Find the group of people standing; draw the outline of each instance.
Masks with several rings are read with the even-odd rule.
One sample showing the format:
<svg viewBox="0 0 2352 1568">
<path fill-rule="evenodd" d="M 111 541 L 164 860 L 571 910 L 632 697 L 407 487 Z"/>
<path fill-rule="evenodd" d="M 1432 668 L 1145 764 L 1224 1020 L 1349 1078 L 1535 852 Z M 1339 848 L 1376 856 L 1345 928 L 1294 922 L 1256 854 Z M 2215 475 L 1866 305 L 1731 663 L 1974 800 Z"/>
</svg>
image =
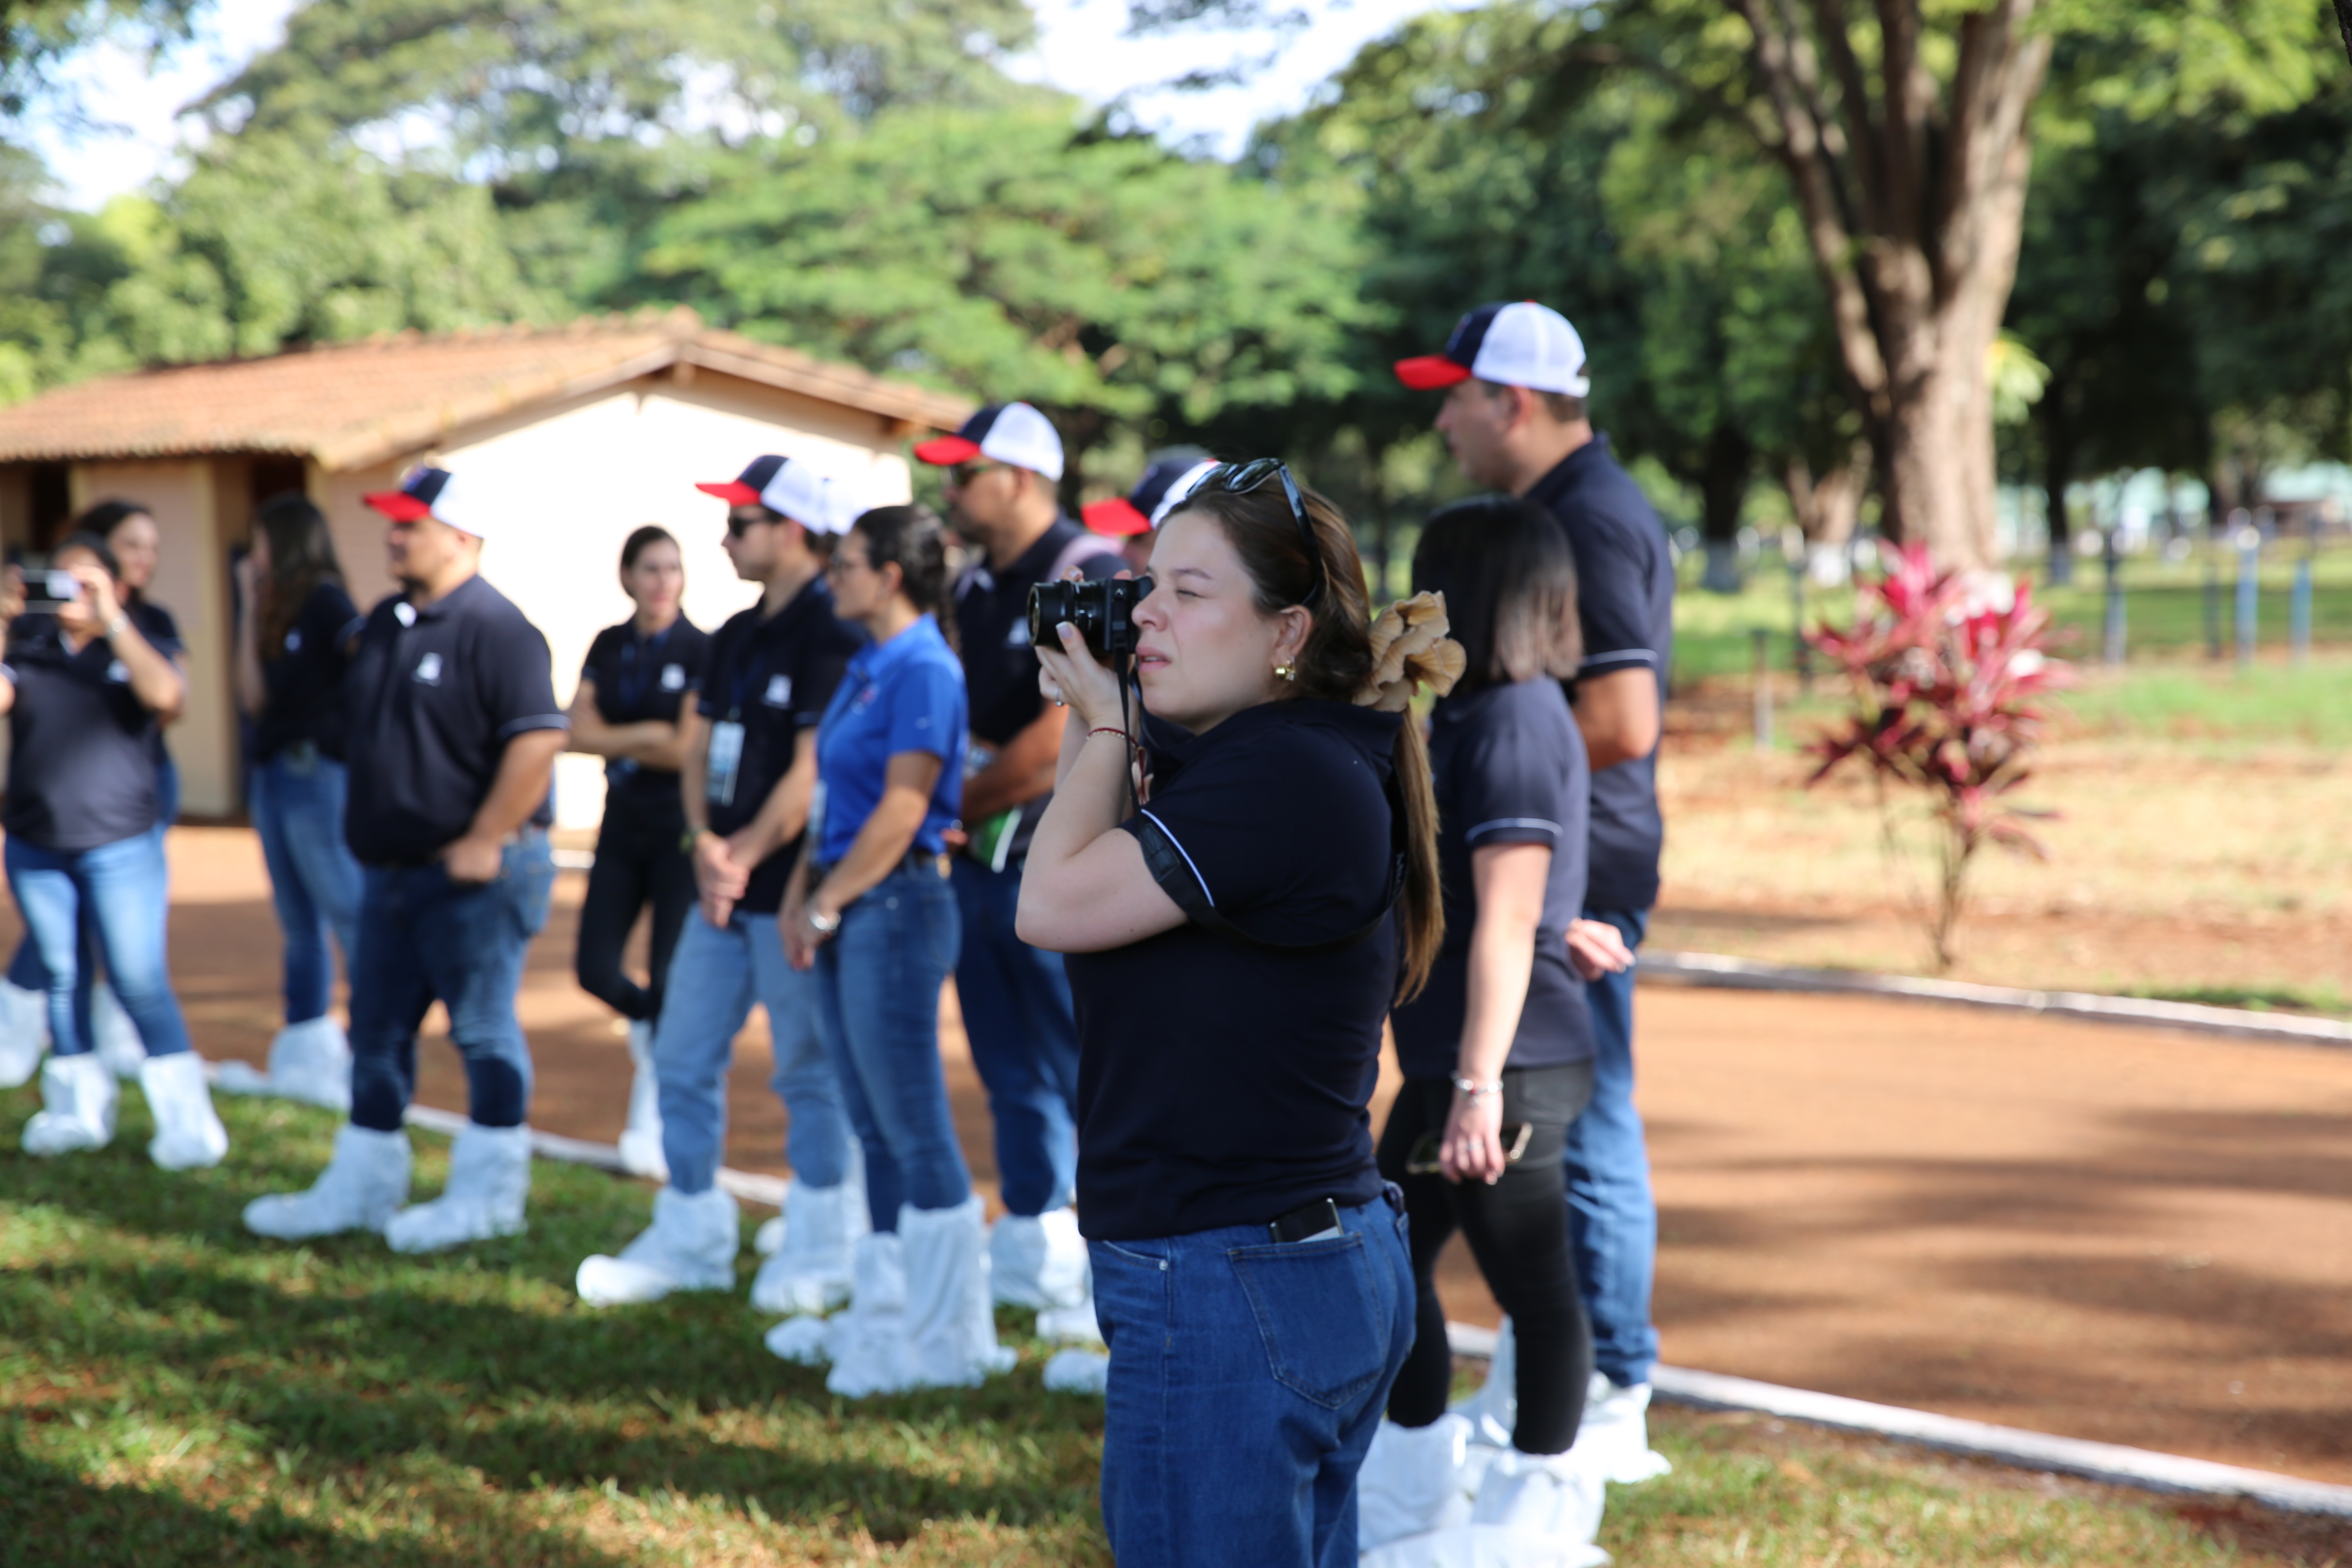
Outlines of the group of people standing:
<svg viewBox="0 0 2352 1568">
<path fill-rule="evenodd" d="M 530 1058 L 513 1009 L 524 952 L 549 905 L 550 771 L 565 746 L 605 760 L 606 808 L 580 921 L 578 978 L 626 1022 L 634 1072 L 623 1161 L 662 1183 L 642 1233 L 579 1266 L 578 1292 L 599 1306 L 734 1287 L 741 1220 L 719 1178 L 730 1050 L 755 1002 L 765 1008 L 793 1180 L 751 1290 L 777 1355 L 821 1364 L 840 1394 L 974 1384 L 1008 1365 L 992 1304 L 1037 1308 L 1041 1335 L 1093 1343 L 1107 1399 L 1104 1516 L 1122 1563 L 1487 1560 L 1510 1542 L 1576 1554 L 1597 1526 L 1603 1483 L 1656 1473 L 1645 1436 L 1654 1216 L 1633 1088 L 1631 969 L 1657 881 L 1656 752 L 1674 589 L 1664 531 L 1587 417 L 1584 348 L 1556 311 L 1523 302 L 1470 311 L 1442 353 L 1398 365 L 1406 385 L 1446 393 L 1436 424 L 1483 498 L 1432 517 L 1414 554 L 1412 599 L 1375 605 L 1346 518 L 1279 464 L 1167 453 L 1088 529 L 1059 510 L 1060 439 L 1027 404 L 994 405 L 914 455 L 942 468 L 952 528 L 915 504 L 860 509 L 808 462 L 771 455 L 702 489 L 727 505 L 724 551 L 760 598 L 709 635 L 685 618 L 677 539 L 639 528 L 619 561 L 633 616 L 595 638 L 568 713 L 555 706 L 545 639 L 478 571 L 499 505 L 435 467 L 377 496 L 398 591 L 362 616 L 345 591 L 322 516 L 299 496 L 266 503 L 240 575 L 237 695 L 253 725 L 251 796 L 286 935 L 286 1020 L 257 1086 L 349 1107 L 330 1163 L 310 1188 L 250 1204 L 248 1227 L 287 1240 L 364 1230 L 420 1251 L 520 1231 L 529 1187 Z M 160 728 L 180 702 L 175 639 L 135 615 L 105 539 L 78 531 L 55 556 L 81 595 L 11 626 L 0 701 L 12 704 L 7 871 L 34 931 L 54 1049 L 27 1151 L 95 1147 L 111 1135 L 111 1082 L 87 1068 L 94 944 L 144 1043 L 159 1163 L 206 1164 L 227 1148 L 163 973 Z M 436 998 L 467 1068 L 470 1109 L 439 1198 L 409 1205 L 415 1031 Z M 1459 1229 L 1511 1321 L 1486 1390 L 1455 1410 L 1434 1260 Z M 937 997 L 950 973 L 992 1116 L 1004 1216 L 989 1228 L 955 1134 L 939 1051 Z M 1099 658 L 1066 623 L 1033 647 L 1029 590 L 1145 571 L 1129 658 Z M 1376 1145 L 1368 1110 L 1391 1022 L 1405 1081 Z M 334 944 L 352 979 L 348 1044 L 327 1014 Z M 651 973 L 625 973 L 628 933 L 650 910 Z"/>
</svg>

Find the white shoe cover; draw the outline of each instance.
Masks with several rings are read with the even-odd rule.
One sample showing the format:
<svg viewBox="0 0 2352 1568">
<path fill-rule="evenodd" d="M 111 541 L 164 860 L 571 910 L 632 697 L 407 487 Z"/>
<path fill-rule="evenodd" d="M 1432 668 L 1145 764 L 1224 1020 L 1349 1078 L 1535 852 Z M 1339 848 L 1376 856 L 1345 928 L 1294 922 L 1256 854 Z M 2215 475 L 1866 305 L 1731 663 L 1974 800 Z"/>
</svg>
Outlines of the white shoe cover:
<svg viewBox="0 0 2352 1568">
<path fill-rule="evenodd" d="M 658 1080 L 653 1058 L 653 1026 L 649 1022 L 634 1020 L 628 1026 L 628 1052 L 632 1064 L 632 1077 L 625 1127 L 617 1142 L 622 1166 L 631 1174 L 667 1183 L 669 1173 L 664 1150 Z"/>
<path fill-rule="evenodd" d="M 355 1230 L 381 1232 L 407 1197 L 413 1156 L 406 1132 L 365 1130 L 346 1122 L 338 1131 L 331 1162 L 311 1187 L 301 1193 L 268 1195 L 250 1202 L 242 1215 L 245 1226 L 255 1234 L 281 1240 L 300 1240 Z"/>
<path fill-rule="evenodd" d="M 530 1136 L 529 1127 L 488 1128 L 469 1121 L 452 1141 L 449 1178 L 440 1197 L 399 1210 L 383 1227 L 387 1245 L 399 1253 L 421 1253 L 523 1232 L 527 1227 L 525 1210 L 530 1184 Z"/>
<path fill-rule="evenodd" d="M 1578 1563 L 1591 1561 L 1605 1503 L 1605 1478 L 1570 1454 L 1536 1456 L 1507 1448 L 1486 1468 L 1471 1517 L 1473 1525 L 1496 1526 L 1526 1540 L 1530 1550 L 1543 1544 Z"/>
<path fill-rule="evenodd" d="M 778 1247 L 759 1269 L 751 1289 L 751 1305 L 758 1311 L 788 1315 L 827 1312 L 850 1298 L 856 1235 L 854 1220 L 864 1212 L 865 1194 L 846 1179 L 830 1187 L 815 1187 L 795 1178 L 787 1190 Z"/>
<path fill-rule="evenodd" d="M 1592 1375 L 1581 1420 L 1570 1455 L 1580 1464 L 1612 1482 L 1633 1485 L 1671 1473 L 1672 1462 L 1651 1448 L 1646 1436 L 1646 1413 L 1652 1394 L 1651 1384 L 1617 1385 L 1598 1370 Z"/>
<path fill-rule="evenodd" d="M 269 1045 L 267 1075 L 258 1075 L 241 1063 L 223 1063 L 217 1085 L 230 1092 L 274 1095 L 347 1113 L 351 1103 L 352 1052 L 342 1026 L 331 1016 L 322 1016 L 282 1027 Z"/>
<path fill-rule="evenodd" d="M 202 1061 L 192 1049 L 142 1060 L 139 1079 L 157 1129 L 147 1148 L 152 1163 L 168 1172 L 216 1166 L 226 1154 L 230 1142 L 212 1103 Z"/>
<path fill-rule="evenodd" d="M 1450 1406 L 1453 1413 L 1465 1416 L 1471 1424 L 1470 1442 L 1490 1447 L 1509 1448 L 1516 1425 L 1516 1368 L 1515 1334 L 1511 1320 L 1507 1316 L 1502 1319 L 1486 1381 L 1476 1392 Z"/>
<path fill-rule="evenodd" d="M 779 1214 L 763 1222 L 756 1231 L 752 1247 L 756 1254 L 763 1258 L 772 1257 L 782 1249 L 786 1230 L 785 1219 Z"/>
<path fill-rule="evenodd" d="M 901 1391 L 912 1385 L 912 1349 L 908 1333 L 908 1287 L 904 1246 L 898 1233 L 871 1233 L 858 1241 L 854 1264 L 854 1283 L 849 1309 L 827 1321 L 823 1355 L 834 1366 L 826 1384 L 828 1391 L 845 1397 L 862 1397 L 879 1393 Z"/>
<path fill-rule="evenodd" d="M 1010 1371 L 1016 1354 L 997 1342 L 992 1310 L 983 1201 L 975 1194 L 952 1208 L 930 1211 L 902 1205 L 899 1219 L 906 1264 L 908 1334 L 912 1344 L 914 1379 L 918 1386 L 979 1386 L 989 1374 Z"/>
<path fill-rule="evenodd" d="M 715 1186 L 703 1194 L 689 1195 L 666 1186 L 655 1194 L 652 1223 L 616 1256 L 593 1255 L 579 1265 L 575 1286 L 583 1300 L 593 1307 L 656 1301 L 677 1290 L 731 1290 L 734 1284 L 734 1259 L 740 1246 L 740 1212 L 731 1194 Z"/>
<path fill-rule="evenodd" d="M 771 1352 L 786 1361 L 811 1366 L 825 1365 L 828 1360 L 826 1346 L 835 1325 L 826 1320 L 812 1316 L 800 1316 L 787 1319 L 770 1329 L 764 1337 L 764 1343 Z"/>
<path fill-rule="evenodd" d="M 1409 1428 L 1384 1418 L 1380 1423 L 1358 1476 L 1359 1547 L 1369 1552 L 1396 1540 L 1469 1522 L 1472 1500 L 1465 1483 L 1471 1423 L 1462 1415 L 1449 1413 L 1425 1427 Z"/>
<path fill-rule="evenodd" d="M 1044 1386 L 1049 1391 L 1102 1396 L 1106 1395 L 1109 1357 L 1102 1352 L 1079 1349 L 1067 1349 L 1055 1352 L 1045 1363 L 1043 1373 Z"/>
<path fill-rule="evenodd" d="M 41 1066 L 42 1109 L 28 1120 L 22 1135 L 22 1150 L 28 1155 L 45 1156 L 104 1148 L 114 1137 L 119 1090 L 113 1074 L 93 1051 L 71 1057 L 50 1056 Z"/>
<path fill-rule="evenodd" d="M 987 1237 L 994 1301 L 1035 1310 L 1074 1306 L 1087 1299 L 1088 1252 L 1073 1210 L 1066 1206 L 1034 1216 L 1005 1215 Z"/>
<path fill-rule="evenodd" d="M 0 980 L 0 1089 L 15 1089 L 29 1081 L 37 1070 L 49 1043 L 47 994 Z"/>
<path fill-rule="evenodd" d="M 119 1079 L 136 1079 L 148 1055 L 136 1027 L 110 983 L 101 979 L 93 987 L 91 1013 L 92 1047 Z"/>
<path fill-rule="evenodd" d="M 1037 1338 L 1051 1341 L 1074 1342 L 1082 1345 L 1102 1345 L 1104 1340 L 1096 1313 L 1089 1280 L 1089 1289 L 1086 1299 L 1075 1306 L 1044 1309 L 1037 1313 L 1035 1333 Z"/>
</svg>

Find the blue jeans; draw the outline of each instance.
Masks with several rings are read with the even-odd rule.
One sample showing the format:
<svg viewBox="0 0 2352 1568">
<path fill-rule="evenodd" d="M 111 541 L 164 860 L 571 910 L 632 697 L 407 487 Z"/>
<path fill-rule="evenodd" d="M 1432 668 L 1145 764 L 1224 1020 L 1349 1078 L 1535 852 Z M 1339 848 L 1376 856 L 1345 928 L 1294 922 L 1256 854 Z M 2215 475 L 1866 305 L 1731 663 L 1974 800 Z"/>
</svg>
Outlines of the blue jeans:
<svg viewBox="0 0 2352 1568">
<path fill-rule="evenodd" d="M 788 1109 L 785 1156 L 796 1177 L 817 1188 L 837 1185 L 847 1173 L 847 1132 L 835 1071 L 816 1033 L 812 976 L 790 968 L 773 915 L 734 914 L 725 929 L 713 927 L 697 908 L 686 920 L 672 959 L 654 1045 L 665 1152 L 673 1188 L 690 1196 L 710 1190 L 719 1166 L 725 1128 L 727 1072 L 733 1043 L 756 1000 L 766 1009 L 772 1045 L 772 1086 Z"/>
<path fill-rule="evenodd" d="M 1634 973 L 1631 969 L 1587 986 L 1596 1045 L 1591 1098 L 1581 1114 L 1570 1125 L 1563 1157 L 1577 1271 L 1592 1328 L 1595 1366 L 1621 1386 L 1647 1382 L 1659 1348 L 1650 1312 L 1657 1226 L 1643 1125 L 1633 1100 L 1633 1020 Z M 1585 910 L 1585 918 L 1610 922 L 1636 951 L 1646 933 L 1648 911 Z"/>
<path fill-rule="evenodd" d="M 349 779 L 345 764 L 307 748 L 299 753 L 283 752 L 253 768 L 247 783 L 248 811 L 260 840 L 284 942 L 284 1017 L 289 1026 L 323 1016 L 330 1003 L 334 975 L 329 932 L 342 950 L 346 974 L 352 973 L 358 924 L 362 870 L 346 845 L 342 829 Z"/>
<path fill-rule="evenodd" d="M 962 928 L 961 952 L 956 965 L 958 995 L 974 1067 L 989 1094 L 1003 1201 L 1013 1215 L 1034 1215 L 1071 1202 L 1076 1169 L 1075 1127 L 1079 1052 L 1072 996 L 1061 955 L 1022 942 L 1013 931 L 1022 868 L 997 872 L 958 856 L 951 874 Z"/>
<path fill-rule="evenodd" d="M 863 1147 L 871 1226 L 876 1232 L 895 1232 L 901 1203 L 928 1211 L 955 1207 L 970 1197 L 970 1178 L 954 1130 L 939 1049 L 938 1012 L 942 984 L 955 963 L 959 938 L 959 911 L 950 886 L 932 870 L 902 867 L 843 910 L 837 933 L 818 948 L 815 967 L 818 1026 L 840 1079 L 847 1112 Z"/>
<path fill-rule="evenodd" d="M 27 929 L 11 960 L 5 976 L 6 982 L 26 991 L 46 992 L 50 980 L 32 935 L 27 916 Z M 181 791 L 180 776 L 174 762 L 166 752 L 157 766 L 159 817 L 151 831 L 161 849 L 168 827 L 176 821 Z M 102 957 L 93 921 L 86 914 L 83 923 L 80 967 L 94 973 Z M 168 881 L 159 886 L 158 900 L 168 900 Z"/>
<path fill-rule="evenodd" d="M 184 1018 L 170 984 L 166 950 L 167 892 L 163 843 L 158 830 L 81 851 L 46 850 L 13 835 L 5 840 L 5 868 L 41 968 L 54 1051 L 64 1058 L 91 1050 L 90 1002 L 96 977 L 83 953 L 91 938 L 150 1057 L 185 1052 L 190 1045 Z"/>
<path fill-rule="evenodd" d="M 352 971 L 350 1037 L 353 1054 L 352 1124 L 373 1131 L 396 1131 L 415 1092 L 416 1032 L 434 1000 L 442 1001 L 468 1079 L 471 1121 L 491 1129 L 521 1125 L 526 1119 L 532 1076 L 528 1047 L 514 1007 L 529 943 L 546 921 L 554 872 L 545 832 L 528 827 L 505 847 L 499 874 L 487 884 L 457 884 L 439 861 L 419 866 L 366 865 Z"/>
<path fill-rule="evenodd" d="M 1156 1240 L 1089 1243 L 1097 1314 L 1110 1354 L 1101 1495 L 1106 1529 L 1120 1568 L 1218 1568 L 1236 1564 L 1353 1568 L 1358 1560 L 1356 1477 L 1414 1337 L 1415 1291 L 1401 1204 L 1379 1200 L 1339 1211 L 1345 1237 L 1275 1245 L 1262 1225 L 1223 1228 Z"/>
</svg>

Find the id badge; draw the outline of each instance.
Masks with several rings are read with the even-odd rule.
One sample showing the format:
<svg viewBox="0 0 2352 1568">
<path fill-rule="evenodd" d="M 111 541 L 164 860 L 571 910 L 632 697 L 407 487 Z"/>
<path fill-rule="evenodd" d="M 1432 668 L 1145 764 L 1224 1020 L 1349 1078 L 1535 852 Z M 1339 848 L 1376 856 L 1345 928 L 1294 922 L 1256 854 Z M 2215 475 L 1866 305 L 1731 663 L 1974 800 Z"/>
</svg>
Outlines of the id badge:
<svg viewBox="0 0 2352 1568">
<path fill-rule="evenodd" d="M 731 720 L 715 722 L 710 728 L 707 757 L 707 798 L 710 803 L 725 805 L 731 805 L 736 787 L 744 739 L 744 724 Z"/>
</svg>

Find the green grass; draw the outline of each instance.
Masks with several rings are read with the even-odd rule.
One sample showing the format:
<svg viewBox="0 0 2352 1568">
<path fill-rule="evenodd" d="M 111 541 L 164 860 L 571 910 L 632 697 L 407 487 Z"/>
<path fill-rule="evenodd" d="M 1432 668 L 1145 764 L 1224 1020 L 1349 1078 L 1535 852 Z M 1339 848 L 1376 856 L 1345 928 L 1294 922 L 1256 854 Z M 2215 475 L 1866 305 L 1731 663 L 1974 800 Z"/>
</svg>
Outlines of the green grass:
<svg viewBox="0 0 2352 1568">
<path fill-rule="evenodd" d="M 113 1149 L 47 1163 L 12 1151 L 33 1093 L 0 1093 L 0 1563 L 542 1565 L 583 1568 L 625 1563 L 1102 1563 L 1108 1560 L 1096 1511 L 1100 1404 L 1044 1392 L 1037 1378 L 1045 1347 L 1024 1340 L 1022 1367 L 982 1390 L 845 1403 L 824 1393 L 821 1374 L 770 1358 L 740 1299 L 702 1297 L 600 1314 L 579 1307 L 569 1284 L 580 1257 L 618 1244 L 643 1222 L 645 1189 L 572 1166 L 537 1165 L 530 1234 L 434 1259 L 401 1259 L 367 1237 L 293 1247 L 247 1237 L 236 1220 L 247 1197 L 306 1181 L 327 1153 L 331 1118 L 278 1103 L 225 1101 L 236 1152 L 220 1171 L 169 1177 L 145 1163 L 146 1114 L 131 1095 Z M 2149 1500 L 2066 1494 L 1827 1436 L 1770 1436 L 1720 1418 L 1664 1414 L 1658 1440 L 1678 1465 L 1672 1479 L 1613 1496 L 1603 1539 L 1623 1563 L 2211 1563 L 2272 1562 Z M 419 1136 L 419 1191 L 434 1191 L 446 1174 L 446 1144 Z"/>
</svg>

